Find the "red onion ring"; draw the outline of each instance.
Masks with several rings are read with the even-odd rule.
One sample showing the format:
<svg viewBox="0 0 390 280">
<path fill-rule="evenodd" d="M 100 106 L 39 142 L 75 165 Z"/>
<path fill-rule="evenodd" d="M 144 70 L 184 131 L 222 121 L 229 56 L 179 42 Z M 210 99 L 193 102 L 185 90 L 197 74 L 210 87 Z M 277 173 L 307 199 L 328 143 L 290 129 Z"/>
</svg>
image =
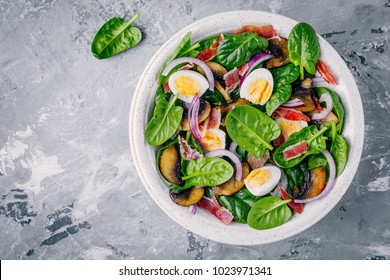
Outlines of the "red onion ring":
<svg viewBox="0 0 390 280">
<path fill-rule="evenodd" d="M 252 70 L 252 69 L 262 62 L 274 57 L 275 56 L 266 52 L 263 52 L 253 57 L 248 63 L 248 69 L 242 76 L 240 80 L 240 88 L 245 79 L 249 74 Z"/>
<path fill-rule="evenodd" d="M 238 155 L 236 151 L 236 150 L 238 146 L 234 141 L 232 141 L 229 147 L 229 151 L 236 155 L 238 158 Z"/>
<path fill-rule="evenodd" d="M 333 188 L 335 183 L 336 173 L 336 166 L 333 158 L 330 154 L 328 150 L 324 149 L 326 150 L 322 151 L 323 154 L 326 158 L 329 165 L 329 178 L 325 188 L 320 194 L 312 198 L 304 199 L 300 200 L 298 199 L 294 199 L 295 204 L 296 203 L 307 203 L 319 200 L 329 194 Z"/>
<path fill-rule="evenodd" d="M 299 99 L 298 98 L 294 98 L 294 99 L 288 101 L 281 105 L 282 107 L 291 108 L 297 108 L 304 107 L 305 105 L 305 103 Z"/>
<path fill-rule="evenodd" d="M 227 150 L 223 149 L 217 149 L 219 150 L 214 150 L 209 152 L 205 154 L 205 157 L 221 157 L 225 156 L 229 158 L 234 164 L 236 168 L 236 179 L 241 182 L 243 173 L 242 168 L 242 164 L 239 158 L 233 153 Z"/>
<path fill-rule="evenodd" d="M 207 64 L 199 59 L 191 57 L 182 57 L 172 60 L 171 62 L 167 64 L 162 73 L 163 76 L 167 76 L 171 71 L 173 68 L 180 64 L 187 63 L 192 63 L 197 65 L 201 67 L 205 73 L 207 79 L 209 83 L 209 89 L 214 92 L 214 85 L 215 85 L 213 73 Z"/>
<path fill-rule="evenodd" d="M 319 113 L 314 113 L 312 117 L 310 118 L 313 120 L 320 120 L 324 118 L 332 111 L 333 107 L 333 102 L 329 92 L 324 92 L 326 93 L 323 93 L 319 101 L 321 104 L 321 102 L 325 102 L 326 104 L 326 108 Z"/>
<path fill-rule="evenodd" d="M 193 99 L 188 110 L 188 119 L 190 130 L 192 134 L 195 139 L 201 146 L 203 148 L 202 138 L 201 133 L 199 129 L 198 116 L 200 105 L 200 99 L 198 94 L 196 94 Z"/>
</svg>

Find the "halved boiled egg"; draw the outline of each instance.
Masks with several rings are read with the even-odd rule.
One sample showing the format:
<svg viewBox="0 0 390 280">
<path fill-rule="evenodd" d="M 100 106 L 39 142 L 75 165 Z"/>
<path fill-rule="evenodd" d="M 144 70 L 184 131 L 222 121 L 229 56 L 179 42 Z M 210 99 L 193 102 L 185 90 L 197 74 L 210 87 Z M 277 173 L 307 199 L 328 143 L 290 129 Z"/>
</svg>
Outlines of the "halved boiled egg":
<svg viewBox="0 0 390 280">
<path fill-rule="evenodd" d="M 256 104 L 264 105 L 270 98 L 272 93 L 274 84 L 273 77 L 270 71 L 264 68 L 260 68 L 253 71 L 246 77 L 241 87 L 240 92 L 240 97 L 244 98 L 250 101 L 251 103 Z"/>
<path fill-rule="evenodd" d="M 216 129 L 214 128 L 212 129 L 207 129 L 205 136 L 202 139 L 203 146 L 205 150 L 210 151 L 220 149 L 225 149 L 226 143 L 226 133 L 220 129 Z"/>
<path fill-rule="evenodd" d="M 303 128 L 308 126 L 307 122 L 303 121 L 298 121 L 288 120 L 284 118 L 279 118 L 275 120 L 279 125 L 281 130 L 281 133 L 286 141 L 289 137 L 292 134 L 299 131 Z"/>
<path fill-rule="evenodd" d="M 194 71 L 188 70 L 179 70 L 171 75 L 169 78 L 168 83 L 171 90 L 174 94 L 179 94 L 178 98 L 186 102 L 190 103 L 195 95 L 197 94 L 200 96 L 204 94 L 209 87 L 209 84 L 206 78 L 199 73 Z"/>
<path fill-rule="evenodd" d="M 272 165 L 268 165 L 257 169 L 252 170 L 249 175 L 245 178 L 244 182 L 246 186 L 251 193 L 256 196 L 262 196 L 267 194 L 273 190 L 276 186 L 280 180 L 281 176 L 281 170 L 277 167 Z"/>
</svg>

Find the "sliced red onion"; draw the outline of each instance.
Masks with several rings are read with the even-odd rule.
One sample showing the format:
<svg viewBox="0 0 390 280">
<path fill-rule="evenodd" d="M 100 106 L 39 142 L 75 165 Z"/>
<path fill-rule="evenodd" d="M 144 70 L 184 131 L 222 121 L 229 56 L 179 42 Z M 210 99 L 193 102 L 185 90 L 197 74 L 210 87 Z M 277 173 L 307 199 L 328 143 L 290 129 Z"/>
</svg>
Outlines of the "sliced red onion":
<svg viewBox="0 0 390 280">
<path fill-rule="evenodd" d="M 301 200 L 297 199 L 294 200 L 295 203 L 307 203 L 319 200 L 329 194 L 333 188 L 335 183 L 336 173 L 336 166 L 333 158 L 330 154 L 328 150 L 327 151 L 326 149 L 322 152 L 325 157 L 326 158 L 329 165 L 329 178 L 325 188 L 320 194 L 312 198 L 304 199 Z"/>
<path fill-rule="evenodd" d="M 224 156 L 229 157 L 229 158 L 234 164 L 236 168 L 236 179 L 241 182 L 243 173 L 242 168 L 242 164 L 238 156 L 237 156 L 233 153 L 227 150 L 223 149 L 217 149 L 219 150 L 214 150 L 209 152 L 205 154 L 205 157 L 222 157 Z"/>
<path fill-rule="evenodd" d="M 236 150 L 238 146 L 234 141 L 232 141 L 229 147 L 229 151 L 236 155 L 238 157 L 237 151 Z"/>
<path fill-rule="evenodd" d="M 320 103 L 325 102 L 326 104 L 326 108 L 323 109 L 322 112 L 318 113 L 314 113 L 312 117 L 310 118 L 313 120 L 320 120 L 324 118 L 332 111 L 333 107 L 333 102 L 331 97 L 329 93 L 328 92 L 324 92 L 326 93 L 323 93 L 319 101 Z"/>
<path fill-rule="evenodd" d="M 321 77 L 316 76 L 312 78 L 312 83 L 324 83 L 322 82 L 328 83 Z"/>
<path fill-rule="evenodd" d="M 275 56 L 266 52 L 263 52 L 253 57 L 248 63 L 248 69 L 242 77 L 241 76 L 240 83 L 240 88 L 245 79 L 249 74 L 252 70 L 252 69 L 262 62 L 274 57 Z"/>
<path fill-rule="evenodd" d="M 192 63 L 197 65 L 201 67 L 205 73 L 207 79 L 209 83 L 209 89 L 214 92 L 214 85 L 215 85 L 213 73 L 207 64 L 201 60 L 196 58 L 190 57 L 182 57 L 173 60 L 165 67 L 162 73 L 163 76 L 167 76 L 171 71 L 173 68 L 180 64 L 187 63 Z"/>
<path fill-rule="evenodd" d="M 201 146 L 203 148 L 202 138 L 201 133 L 199 129 L 198 116 L 200 105 L 200 99 L 198 94 L 196 94 L 193 99 L 190 105 L 188 112 L 188 119 L 190 130 L 192 134 L 195 139 Z"/>
<path fill-rule="evenodd" d="M 197 204 L 192 204 L 194 205 L 190 205 L 189 208 L 190 211 L 192 215 L 195 215 L 197 212 Z"/>
<path fill-rule="evenodd" d="M 291 108 L 297 108 L 304 107 L 305 105 L 305 103 L 299 99 L 298 98 L 294 98 L 294 99 L 288 101 L 281 105 L 282 107 Z"/>
</svg>

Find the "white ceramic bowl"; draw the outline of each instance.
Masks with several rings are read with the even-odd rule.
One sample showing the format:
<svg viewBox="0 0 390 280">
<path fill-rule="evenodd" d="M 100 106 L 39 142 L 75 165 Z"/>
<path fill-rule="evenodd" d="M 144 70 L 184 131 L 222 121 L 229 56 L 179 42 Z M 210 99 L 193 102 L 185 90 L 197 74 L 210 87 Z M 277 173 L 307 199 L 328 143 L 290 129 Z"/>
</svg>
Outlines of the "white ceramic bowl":
<svg viewBox="0 0 390 280">
<path fill-rule="evenodd" d="M 272 24 L 280 36 L 287 37 L 290 31 L 297 21 L 275 14 L 259 11 L 234 11 L 214 15 L 202 19 L 182 29 L 166 42 L 154 55 L 146 67 L 140 79 L 135 91 L 130 112 L 129 134 L 131 150 L 136 168 L 146 190 L 166 214 L 179 224 L 196 234 L 212 240 L 224 243 L 242 245 L 250 245 L 263 244 L 278 241 L 292 236 L 307 229 L 323 218 L 327 213 L 331 211 L 347 190 L 356 172 L 360 159 L 363 145 L 364 131 L 364 119 L 361 98 L 353 77 L 343 60 L 333 48 L 320 36 L 321 55 L 320 59 L 330 66 L 332 71 L 338 79 L 338 84 L 334 89 L 341 98 L 346 111 L 346 116 L 343 134 L 350 146 L 348 162 L 342 175 L 338 177 L 334 188 L 329 195 L 319 201 L 307 204 L 302 215 L 294 214 L 291 220 L 279 227 L 261 231 L 252 229 L 246 224 L 233 223 L 229 225 L 225 225 L 209 213 L 201 210 L 195 215 L 191 214 L 188 208 L 177 205 L 171 201 L 168 191 L 168 187 L 162 182 L 155 167 L 155 160 L 156 148 L 149 146 L 146 142 L 143 134 L 154 107 L 154 97 L 157 86 L 156 77 L 163 63 L 177 46 L 181 39 L 188 31 L 192 32 L 191 40 L 193 42 L 210 35 L 226 32 L 230 32 L 243 25 L 252 24 Z"/>
</svg>

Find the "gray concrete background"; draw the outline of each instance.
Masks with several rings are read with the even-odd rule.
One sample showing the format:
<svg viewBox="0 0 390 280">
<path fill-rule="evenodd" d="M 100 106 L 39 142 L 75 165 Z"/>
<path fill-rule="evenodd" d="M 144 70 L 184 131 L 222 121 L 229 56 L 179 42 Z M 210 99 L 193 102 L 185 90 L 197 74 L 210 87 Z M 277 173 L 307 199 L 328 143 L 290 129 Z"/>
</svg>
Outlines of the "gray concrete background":
<svg viewBox="0 0 390 280">
<path fill-rule="evenodd" d="M 390 163 L 389 158 L 390 62 L 389 49 L 390 27 L 390 0 L 362 1 L 307 1 L 268 0 L 262 1 L 113 1 L 0 0 L 0 259 L 355 259 L 390 258 Z M 167 39 L 183 27 L 203 17 L 219 12 L 239 9 L 251 9 L 269 11 L 310 23 L 340 53 L 355 77 L 362 97 L 365 115 L 366 133 L 363 156 L 355 179 L 345 195 L 332 212 L 317 224 L 299 235 L 277 243 L 250 247 L 225 245 L 207 240 L 183 229 L 162 212 L 145 191 L 136 173 L 130 152 L 128 140 L 128 116 L 135 86 L 148 60 Z M 94 58 L 90 51 L 91 40 L 102 24 L 112 17 L 124 17 L 128 19 L 138 11 L 141 15 L 135 25 L 141 29 L 144 37 L 138 46 L 113 58 L 101 61 Z"/>
</svg>

